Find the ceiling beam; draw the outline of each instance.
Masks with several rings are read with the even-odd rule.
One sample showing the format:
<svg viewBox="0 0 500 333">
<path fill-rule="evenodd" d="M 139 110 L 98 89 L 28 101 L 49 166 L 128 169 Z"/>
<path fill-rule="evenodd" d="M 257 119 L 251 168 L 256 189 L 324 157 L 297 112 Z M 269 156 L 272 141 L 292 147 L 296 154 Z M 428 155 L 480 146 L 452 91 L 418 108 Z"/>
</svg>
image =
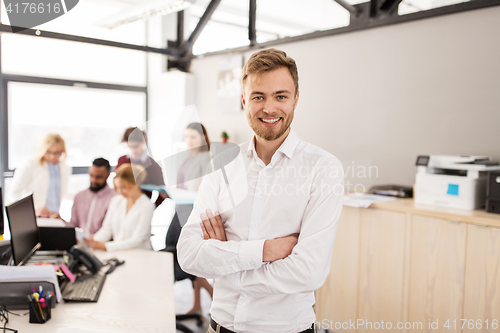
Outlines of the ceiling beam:
<svg viewBox="0 0 500 333">
<path fill-rule="evenodd" d="M 192 49 L 194 44 L 206 25 L 209 21 L 212 15 L 221 1 L 222 0 L 211 0 L 204 13 L 200 19 L 198 23 L 188 40 L 182 43 L 180 49 L 182 54 L 187 55 L 192 54 Z"/>
<path fill-rule="evenodd" d="M 0 32 L 10 33 L 14 33 L 42 38 L 48 38 L 71 41 L 86 43 L 91 44 L 108 46 L 141 51 L 166 55 L 175 57 L 180 55 L 178 51 L 173 49 L 166 49 L 126 43 L 112 41 L 74 35 L 72 35 L 54 32 L 36 29 L 27 29 L 23 27 L 18 27 L 0 24 Z"/>
<path fill-rule="evenodd" d="M 381 5 L 380 9 L 383 13 L 384 12 L 391 14 L 394 14 L 397 10 L 399 5 L 402 1 L 403 0 L 387 0 Z"/>
<path fill-rule="evenodd" d="M 249 23 L 248 30 L 250 43 L 251 47 L 257 43 L 256 28 L 256 23 L 257 7 L 256 0 L 250 0 L 249 7 Z"/>
<path fill-rule="evenodd" d="M 403 15 L 382 16 L 375 19 L 362 19 L 355 23 L 351 22 L 349 26 L 320 31 L 315 32 L 292 37 L 287 37 L 260 43 L 254 46 L 247 46 L 239 47 L 218 51 L 201 54 L 193 57 L 194 58 L 214 56 L 231 53 L 243 53 L 252 51 L 258 49 L 272 47 L 279 45 L 320 38 L 348 33 L 385 26 L 387 26 L 447 15 L 496 6 L 500 6 L 500 0 L 475 0 L 431 9 Z M 361 12 L 367 16 L 369 3 L 362 3 L 355 5 L 361 7 Z"/>
</svg>

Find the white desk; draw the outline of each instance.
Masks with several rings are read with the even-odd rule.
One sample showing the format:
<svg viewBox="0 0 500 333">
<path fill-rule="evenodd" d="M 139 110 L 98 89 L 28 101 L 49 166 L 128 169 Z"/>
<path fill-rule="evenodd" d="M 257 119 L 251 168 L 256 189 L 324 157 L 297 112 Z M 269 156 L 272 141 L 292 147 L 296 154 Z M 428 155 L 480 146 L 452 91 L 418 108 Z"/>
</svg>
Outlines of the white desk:
<svg viewBox="0 0 500 333">
<path fill-rule="evenodd" d="M 174 282 L 173 273 L 173 258 L 171 253 L 140 250 L 131 250 L 115 252 L 97 252 L 96 255 L 103 260 L 115 257 L 126 263 L 116 268 L 114 272 L 108 275 L 97 303 L 59 303 L 52 311 L 50 320 L 44 324 L 30 324 L 28 316 L 20 317 L 9 315 L 8 327 L 16 329 L 21 333 L 35 332 L 40 333 L 67 333 L 110 332 L 122 333 L 129 332 L 133 333 L 142 332 L 152 333 L 156 332 L 169 333 L 175 333 L 175 315 L 173 286 Z"/>
</svg>

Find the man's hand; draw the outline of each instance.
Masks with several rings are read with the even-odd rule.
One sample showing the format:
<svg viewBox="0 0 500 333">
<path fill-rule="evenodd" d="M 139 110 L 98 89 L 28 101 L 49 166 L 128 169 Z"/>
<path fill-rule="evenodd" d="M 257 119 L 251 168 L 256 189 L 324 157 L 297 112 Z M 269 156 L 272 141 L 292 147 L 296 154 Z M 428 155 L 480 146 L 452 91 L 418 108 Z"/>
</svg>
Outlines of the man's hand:
<svg viewBox="0 0 500 333">
<path fill-rule="evenodd" d="M 265 241 L 263 249 L 263 262 L 272 262 L 278 260 L 283 259 L 287 257 L 291 254 L 293 249 L 298 241 L 298 236 L 294 235 L 283 237 Z"/>
<path fill-rule="evenodd" d="M 51 214 L 47 207 L 43 206 L 45 207 L 40 207 L 35 210 L 36 216 L 39 217 L 46 218 L 50 218 Z"/>
<path fill-rule="evenodd" d="M 210 209 L 207 209 L 205 213 L 200 214 L 202 221 L 200 224 L 203 234 L 205 240 L 212 239 L 216 239 L 222 241 L 227 241 L 226 235 L 223 223 L 221 217 L 217 211 L 215 213 L 215 217 Z"/>
</svg>

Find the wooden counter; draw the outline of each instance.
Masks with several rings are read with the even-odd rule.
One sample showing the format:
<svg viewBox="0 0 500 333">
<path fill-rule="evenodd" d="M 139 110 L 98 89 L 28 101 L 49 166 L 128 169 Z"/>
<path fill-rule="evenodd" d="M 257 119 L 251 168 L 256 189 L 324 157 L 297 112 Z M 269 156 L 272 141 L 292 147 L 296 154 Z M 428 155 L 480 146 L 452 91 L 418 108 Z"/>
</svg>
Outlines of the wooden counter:
<svg viewBox="0 0 500 333">
<path fill-rule="evenodd" d="M 495 227 L 500 228 L 500 214 L 489 213 L 484 210 L 460 210 L 427 205 L 416 204 L 413 199 L 396 199 L 398 200 L 375 203 L 369 208 L 371 208 L 415 214 L 423 216 L 435 217 L 443 219 L 453 220 L 458 222 L 462 222 L 479 225 Z"/>
<path fill-rule="evenodd" d="M 399 199 L 395 201 L 373 204 L 369 209 L 344 207 L 339 223 L 329 275 L 324 285 L 316 293 L 316 305 L 317 321 L 330 331 L 341 332 L 372 332 L 376 331 L 411 332 L 500 332 L 500 215 L 487 213 L 483 211 L 462 211 L 414 204 L 412 199 Z M 380 329 L 364 325 L 348 325 L 359 320 L 365 323 L 391 323 L 392 328 Z M 429 328 L 429 324 L 438 321 L 438 328 Z M 468 319 L 464 327 L 461 319 Z M 402 329 L 397 328 L 398 323 L 402 323 Z"/>
</svg>

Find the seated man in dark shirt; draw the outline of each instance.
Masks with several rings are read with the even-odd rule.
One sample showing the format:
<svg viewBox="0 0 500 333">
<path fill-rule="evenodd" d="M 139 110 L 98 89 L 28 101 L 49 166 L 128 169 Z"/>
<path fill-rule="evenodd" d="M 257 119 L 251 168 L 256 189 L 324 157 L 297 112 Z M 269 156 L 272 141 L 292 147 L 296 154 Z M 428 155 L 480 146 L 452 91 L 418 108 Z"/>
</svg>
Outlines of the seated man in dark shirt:
<svg viewBox="0 0 500 333">
<path fill-rule="evenodd" d="M 118 168 L 122 165 L 128 163 L 143 166 L 147 174 L 143 184 L 161 185 L 165 185 L 162 170 L 156 161 L 148 155 L 146 148 L 146 137 L 145 132 L 136 127 L 128 127 L 123 135 L 122 142 L 126 143 L 130 149 L 130 153 L 119 158 L 116 168 Z M 155 203 L 157 207 L 160 205 L 167 196 L 163 193 L 161 191 L 159 196 Z M 151 198 L 152 193 L 143 189 L 144 194 Z"/>
</svg>

